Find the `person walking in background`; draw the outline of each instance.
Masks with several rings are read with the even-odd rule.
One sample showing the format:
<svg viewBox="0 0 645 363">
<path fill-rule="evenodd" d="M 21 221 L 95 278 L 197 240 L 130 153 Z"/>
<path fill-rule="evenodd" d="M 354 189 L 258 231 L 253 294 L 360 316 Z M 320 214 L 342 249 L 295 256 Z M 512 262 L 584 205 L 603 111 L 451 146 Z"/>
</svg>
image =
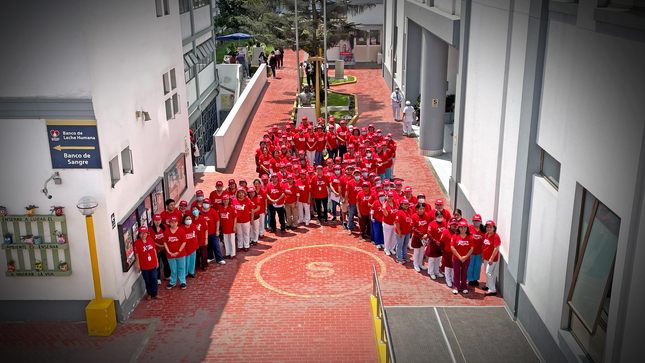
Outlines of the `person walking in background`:
<svg viewBox="0 0 645 363">
<path fill-rule="evenodd" d="M 272 74 L 272 78 L 276 78 L 276 67 L 277 61 L 275 53 L 275 51 L 271 51 L 270 55 L 269 56 L 268 63 L 271 69 Z"/>
<path fill-rule="evenodd" d="M 180 284 L 181 289 L 186 289 L 186 239 L 185 232 L 179 225 L 179 218 L 176 216 L 171 216 L 169 220 L 170 227 L 164 231 L 165 241 L 165 248 L 168 255 L 168 259 L 171 270 L 171 277 L 169 285 L 165 288 L 171 289 L 175 286 L 178 279 Z"/>
<path fill-rule="evenodd" d="M 497 265 L 499 256 L 499 250 L 501 243 L 500 237 L 496 232 L 497 229 L 494 221 L 488 220 L 485 225 L 486 232 L 483 238 L 483 254 L 482 258 L 485 264 L 486 282 L 486 287 L 483 289 L 486 290 L 486 296 L 496 295 L 495 274 L 495 269 Z"/>
<path fill-rule="evenodd" d="M 158 262 L 154 239 L 150 237 L 149 238 L 148 229 L 145 225 L 139 228 L 139 234 L 137 239 L 134 244 L 136 268 L 137 272 L 141 272 L 146 288 L 147 293 L 146 300 L 155 299 L 160 299 L 157 294 L 158 282 L 157 274 Z"/>
<path fill-rule="evenodd" d="M 275 54 L 276 62 L 276 68 L 279 69 L 280 69 L 281 65 L 281 53 L 280 48 L 276 48 L 271 52 Z"/>
<path fill-rule="evenodd" d="M 398 121 L 400 118 L 401 105 L 402 101 L 402 96 L 399 90 L 399 86 L 395 87 L 395 91 L 391 93 L 391 104 L 393 113 L 393 117 L 394 121 Z"/>
<path fill-rule="evenodd" d="M 473 223 L 470 227 L 470 232 L 473 239 L 474 248 L 471 256 L 471 260 L 468 272 L 467 278 L 469 286 L 479 286 L 479 281 L 482 263 L 483 239 L 485 232 L 485 226 L 481 224 L 481 216 L 478 214 L 474 214 L 472 218 Z"/>
<path fill-rule="evenodd" d="M 261 52 L 259 56 L 258 57 L 258 61 L 259 65 L 266 64 L 267 62 L 266 56 L 264 52 Z"/>
<path fill-rule="evenodd" d="M 280 47 L 279 50 L 280 51 L 279 64 L 280 68 L 284 67 L 283 66 L 283 62 L 285 54 L 284 51 L 283 47 Z"/>
<path fill-rule="evenodd" d="M 412 130 L 411 126 L 414 119 L 414 109 L 411 105 L 411 101 L 406 101 L 406 105 L 404 109 L 403 110 L 403 136 L 412 136 Z"/>
<path fill-rule="evenodd" d="M 305 72 L 306 70 L 307 80 L 307 84 L 311 89 L 312 83 L 315 83 L 315 76 L 314 69 L 315 71 L 315 66 L 313 62 L 307 62 L 306 65 Z"/>
<path fill-rule="evenodd" d="M 459 289 L 461 289 L 463 294 L 468 294 L 467 285 L 467 273 L 470 263 L 470 257 L 473 251 L 473 242 L 468 223 L 465 219 L 459 222 L 457 234 L 453 236 L 450 243 L 453 256 L 452 261 L 455 277 L 453 288 L 453 294 L 458 294 Z"/>
<path fill-rule="evenodd" d="M 237 63 L 238 63 L 242 66 L 243 70 L 246 74 L 246 78 L 250 78 L 250 70 L 248 64 L 246 60 L 246 56 L 244 53 L 240 52 L 237 53 L 236 59 Z"/>
</svg>

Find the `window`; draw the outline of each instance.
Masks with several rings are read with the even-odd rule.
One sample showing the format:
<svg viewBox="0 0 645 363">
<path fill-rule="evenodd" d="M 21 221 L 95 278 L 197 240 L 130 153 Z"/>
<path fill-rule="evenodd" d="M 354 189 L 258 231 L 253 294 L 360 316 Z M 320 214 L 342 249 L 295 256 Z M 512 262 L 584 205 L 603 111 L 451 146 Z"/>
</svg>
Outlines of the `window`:
<svg viewBox="0 0 645 363">
<path fill-rule="evenodd" d="M 169 15 L 170 13 L 170 9 L 169 0 L 155 0 L 156 14 L 157 17 L 161 17 L 165 15 Z"/>
<path fill-rule="evenodd" d="M 189 68 L 185 70 L 185 83 L 187 83 L 195 77 L 195 72 L 194 67 L 189 67 Z"/>
<path fill-rule="evenodd" d="M 170 74 L 170 81 L 171 89 L 173 90 L 175 89 L 177 85 L 176 82 L 176 77 L 175 70 L 174 68 L 169 72 Z"/>
<path fill-rule="evenodd" d="M 164 183 L 167 187 L 167 199 L 170 198 L 178 201 L 187 188 L 185 154 L 183 153 L 179 155 L 179 156 L 164 173 Z"/>
<path fill-rule="evenodd" d="M 168 73 L 164 73 L 166 74 L 163 74 L 162 79 L 163 84 L 164 94 L 165 95 L 169 93 L 171 89 L 170 88 L 169 74 Z"/>
<path fill-rule="evenodd" d="M 162 0 L 155 0 L 156 11 L 156 15 L 157 17 L 161 17 L 164 15 L 163 10 Z"/>
<path fill-rule="evenodd" d="M 169 15 L 170 13 L 170 9 L 169 0 L 163 0 L 164 10 L 164 15 Z"/>
<path fill-rule="evenodd" d="M 172 119 L 180 110 L 179 101 L 179 97 L 176 91 L 177 84 L 176 79 L 176 70 L 173 68 L 162 76 L 164 95 L 165 96 L 172 92 L 174 93 L 170 95 L 165 99 L 165 103 L 166 119 L 168 120 Z"/>
<path fill-rule="evenodd" d="M 356 45 L 365 45 L 367 44 L 368 32 L 363 30 L 356 30 Z"/>
<path fill-rule="evenodd" d="M 380 45 L 380 30 L 371 30 L 369 31 L 370 43 L 368 44 L 373 45 Z"/>
<path fill-rule="evenodd" d="M 557 189 L 559 188 L 560 168 L 560 163 L 545 151 L 541 149 L 540 174 L 545 177 L 548 182 Z"/>
<path fill-rule="evenodd" d="M 124 149 L 123 149 L 121 153 L 122 165 L 123 174 L 132 174 L 134 173 L 133 169 L 133 165 L 132 154 L 131 150 L 129 146 Z"/>
<path fill-rule="evenodd" d="M 176 114 L 180 112 L 179 97 L 177 93 L 176 93 L 172 95 L 173 113 L 174 111 L 173 117 L 175 113 Z"/>
<path fill-rule="evenodd" d="M 577 248 L 576 266 L 567 302 L 570 308 L 570 319 L 569 328 L 573 335 L 592 361 L 601 363 L 604 352 L 605 339 L 611 293 L 611 285 L 617 247 L 620 224 L 620 218 L 616 215 L 590 193 L 584 189 L 582 204 L 582 212 Z"/>
<path fill-rule="evenodd" d="M 179 0 L 179 13 L 182 14 L 190 11 L 189 4 L 190 4 L 190 0 Z"/>
<path fill-rule="evenodd" d="M 166 119 L 169 120 L 173 118 L 174 116 L 172 102 L 172 98 L 168 98 L 165 102 L 166 115 Z"/>
<path fill-rule="evenodd" d="M 210 0 L 193 0 L 193 9 L 196 9 L 210 4 Z"/>
<path fill-rule="evenodd" d="M 111 183 L 112 189 L 120 179 L 120 170 L 119 166 L 118 155 L 111 159 L 109 163 L 109 167 L 111 179 Z"/>
</svg>

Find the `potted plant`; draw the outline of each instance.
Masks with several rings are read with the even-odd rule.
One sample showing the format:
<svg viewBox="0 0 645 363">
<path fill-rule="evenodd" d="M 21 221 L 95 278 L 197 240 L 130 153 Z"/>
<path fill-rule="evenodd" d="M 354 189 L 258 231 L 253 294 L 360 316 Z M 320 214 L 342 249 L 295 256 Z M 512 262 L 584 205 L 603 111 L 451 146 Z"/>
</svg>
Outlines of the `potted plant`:
<svg viewBox="0 0 645 363">
<path fill-rule="evenodd" d="M 12 244 L 13 242 L 13 236 L 12 234 L 7 232 L 7 233 L 4 234 L 4 242 L 7 244 Z"/>
<path fill-rule="evenodd" d="M 31 234 L 27 234 L 22 236 L 21 237 L 22 244 L 23 243 L 30 244 L 28 245 L 34 244 L 34 236 Z"/>
<path fill-rule="evenodd" d="M 54 233 L 57 239 L 57 242 L 60 244 L 65 244 L 66 242 L 66 237 L 61 231 L 55 230 L 55 232 Z"/>
<path fill-rule="evenodd" d="M 35 260 L 34 266 L 34 270 L 39 271 L 43 271 L 43 265 L 42 261 L 38 260 Z"/>
<path fill-rule="evenodd" d="M 64 207 L 62 206 L 51 206 L 50 212 L 53 214 L 55 214 L 57 216 L 61 216 L 63 215 L 63 211 Z"/>
<path fill-rule="evenodd" d="M 11 272 L 13 272 L 15 269 L 15 264 L 13 260 L 9 260 L 7 263 L 7 270 Z"/>
<path fill-rule="evenodd" d="M 25 208 L 27 212 L 27 216 L 34 216 L 35 212 L 35 208 L 36 209 L 39 207 L 34 205 L 29 205 L 25 207 Z"/>
<path fill-rule="evenodd" d="M 67 262 L 63 261 L 60 261 L 58 266 L 60 271 L 62 272 L 66 272 L 68 270 L 68 266 Z"/>
<path fill-rule="evenodd" d="M 33 237 L 34 243 L 34 244 L 39 245 L 42 243 L 42 236 L 35 236 Z"/>
<path fill-rule="evenodd" d="M 0 217 L 5 217 L 7 213 L 7 208 L 4 206 L 0 206 Z"/>
</svg>

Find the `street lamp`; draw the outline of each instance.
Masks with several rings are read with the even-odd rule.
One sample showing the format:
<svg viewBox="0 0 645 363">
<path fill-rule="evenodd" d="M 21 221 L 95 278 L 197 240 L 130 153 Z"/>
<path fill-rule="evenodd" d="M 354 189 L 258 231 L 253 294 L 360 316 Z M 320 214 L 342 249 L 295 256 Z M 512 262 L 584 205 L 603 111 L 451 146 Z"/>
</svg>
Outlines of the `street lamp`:
<svg viewBox="0 0 645 363">
<path fill-rule="evenodd" d="M 97 255 L 94 230 L 93 221 L 92 216 L 98 206 L 98 202 L 92 196 L 87 196 L 80 199 L 77 206 L 81 214 L 85 216 L 86 222 L 93 279 L 95 294 L 95 298 L 86 306 L 86 317 L 89 336 L 109 336 L 114 330 L 116 326 L 116 317 L 114 303 L 114 299 L 103 299 L 102 295 Z"/>
</svg>

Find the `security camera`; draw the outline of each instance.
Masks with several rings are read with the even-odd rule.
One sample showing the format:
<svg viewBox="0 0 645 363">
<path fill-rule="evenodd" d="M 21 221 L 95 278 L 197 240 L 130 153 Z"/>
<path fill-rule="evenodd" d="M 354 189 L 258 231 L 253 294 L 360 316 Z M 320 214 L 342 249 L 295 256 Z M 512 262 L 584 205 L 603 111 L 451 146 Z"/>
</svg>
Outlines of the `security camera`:
<svg viewBox="0 0 645 363">
<path fill-rule="evenodd" d="M 48 199 L 52 199 L 52 196 L 48 194 L 48 190 L 46 188 L 40 191 L 44 194 L 45 194 L 45 195 Z"/>
</svg>

